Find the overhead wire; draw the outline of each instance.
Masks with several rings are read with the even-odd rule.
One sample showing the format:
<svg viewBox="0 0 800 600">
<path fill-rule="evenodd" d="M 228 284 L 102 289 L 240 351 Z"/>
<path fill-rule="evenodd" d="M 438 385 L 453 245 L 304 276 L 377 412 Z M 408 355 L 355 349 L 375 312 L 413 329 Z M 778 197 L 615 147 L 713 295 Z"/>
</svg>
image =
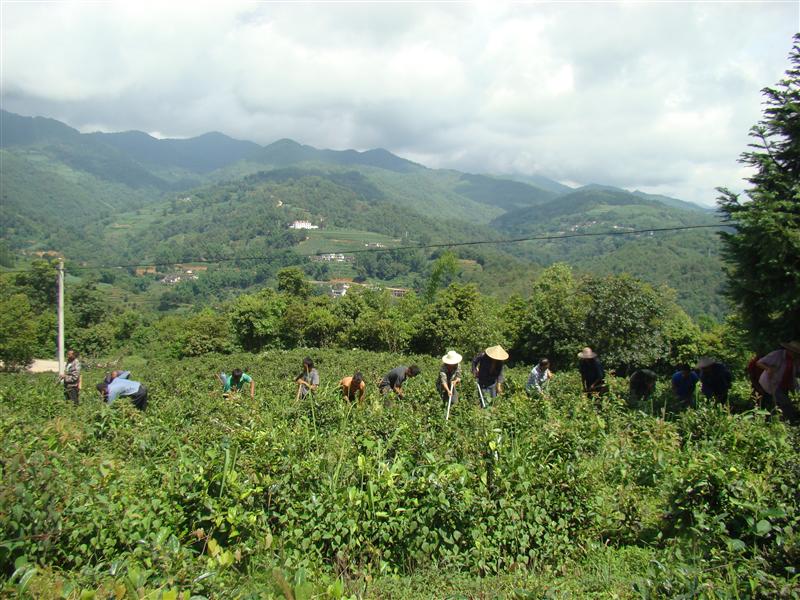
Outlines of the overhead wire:
<svg viewBox="0 0 800 600">
<path fill-rule="evenodd" d="M 673 232 L 700 229 L 730 227 L 730 224 L 717 223 L 710 224 L 679 226 L 630 230 L 616 230 L 600 232 L 579 232 L 539 235 L 514 238 L 476 240 L 460 242 L 445 242 L 376 248 L 362 248 L 347 250 L 330 250 L 298 255 L 302 257 L 311 257 L 332 254 L 351 254 L 377 253 L 484 245 L 494 245 L 511 244 L 532 241 L 548 241 L 590 237 L 621 236 L 649 233 Z M 132 263 L 68 266 L 65 270 L 69 272 L 97 270 L 104 269 L 161 267 L 185 264 L 217 264 L 244 261 L 269 260 L 269 256 L 218 257 L 210 259 L 203 257 L 189 258 L 168 262 L 144 262 Z M 1 273 L 12 273 L 29 272 L 33 269 L 13 269 L 0 272 Z"/>
</svg>

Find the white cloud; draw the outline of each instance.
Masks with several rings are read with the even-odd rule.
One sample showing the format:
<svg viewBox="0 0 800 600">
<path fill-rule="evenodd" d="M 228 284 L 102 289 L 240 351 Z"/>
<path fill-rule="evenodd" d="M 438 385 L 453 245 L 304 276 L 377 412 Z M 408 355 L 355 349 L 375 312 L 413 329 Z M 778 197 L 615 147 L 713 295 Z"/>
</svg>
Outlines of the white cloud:
<svg viewBox="0 0 800 600">
<path fill-rule="evenodd" d="M 214 130 L 265 144 L 283 136 L 320 147 L 383 147 L 430 166 L 499 173 L 536 173 L 562 180 L 607 183 L 707 202 L 713 202 L 715 186 L 741 187 L 742 170 L 735 160 L 746 147 L 748 129 L 761 117 L 760 88 L 775 83 L 786 69 L 792 34 L 800 28 L 798 3 L 758 3 L 478 4 L 171 3 L 3 3 L 2 101 L 5 109 L 26 114 L 45 114 L 84 129 L 159 131 L 161 135 L 183 137 Z"/>
</svg>

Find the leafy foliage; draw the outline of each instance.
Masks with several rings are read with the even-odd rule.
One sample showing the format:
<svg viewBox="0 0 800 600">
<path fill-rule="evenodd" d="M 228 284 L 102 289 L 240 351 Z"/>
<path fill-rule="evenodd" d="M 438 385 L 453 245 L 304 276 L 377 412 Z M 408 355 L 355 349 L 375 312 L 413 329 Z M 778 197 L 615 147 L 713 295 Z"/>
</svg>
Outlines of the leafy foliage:
<svg viewBox="0 0 800 600">
<path fill-rule="evenodd" d="M 761 351 L 768 351 L 782 341 L 800 338 L 800 298 L 796 292 L 800 287 L 800 174 L 800 116 L 797 108 L 800 101 L 800 35 L 796 35 L 790 58 L 791 66 L 776 87 L 767 87 L 762 90 L 765 100 L 764 119 L 750 130 L 752 150 L 743 153 L 740 161 L 756 171 L 748 180 L 753 186 L 746 192 L 747 201 L 726 189 L 720 189 L 719 206 L 734 226 L 734 233 L 722 233 L 724 255 L 730 266 L 728 281 L 729 294 L 739 309 L 755 346 Z"/>
<path fill-rule="evenodd" d="M 307 348 L 254 355 L 210 356 L 166 363 L 140 363 L 140 370 L 153 398 L 143 414 L 123 402 L 102 406 L 86 391 L 78 408 L 63 402 L 47 377 L 0 375 L 0 428 L 4 484 L 0 489 L 0 564 L 5 575 L 3 592 L 74 597 L 84 594 L 147 595 L 301 597 L 404 597 L 494 590 L 539 596 L 555 586 L 582 595 L 675 595 L 702 584 L 727 597 L 744 588 L 759 597 L 798 593 L 798 485 L 796 432 L 756 414 L 733 415 L 713 405 L 663 419 L 627 409 L 619 394 L 627 382 L 610 378 L 613 393 L 598 405 L 576 393 L 579 383 L 574 373 L 559 373 L 547 396 L 532 400 L 520 391 L 527 369 L 510 369 L 508 395 L 481 412 L 467 373 L 462 396 L 447 423 L 433 386 L 438 359 L 361 352 L 311 351 L 323 378 L 319 393 L 295 402 L 292 378 Z M 389 411 L 382 408 L 373 382 L 388 369 L 410 359 L 423 366 L 423 375 L 407 382 L 407 400 Z M 214 373 L 239 365 L 256 378 L 256 397 L 222 398 Z M 369 383 L 366 404 L 354 406 L 341 399 L 331 382 L 360 369 Z M 104 374 L 89 368 L 84 375 L 89 390 Z"/>
<path fill-rule="evenodd" d="M 5 369 L 11 370 L 28 366 L 33 361 L 35 354 L 35 334 L 34 315 L 27 298 L 24 294 L 9 294 L 0 281 L 0 341 L 0 359 Z"/>
</svg>

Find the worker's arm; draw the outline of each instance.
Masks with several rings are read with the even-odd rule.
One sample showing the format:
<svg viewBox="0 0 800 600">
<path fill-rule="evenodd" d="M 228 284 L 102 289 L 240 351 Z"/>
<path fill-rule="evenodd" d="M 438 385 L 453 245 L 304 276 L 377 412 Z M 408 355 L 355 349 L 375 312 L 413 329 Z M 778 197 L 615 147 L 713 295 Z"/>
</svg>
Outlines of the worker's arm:
<svg viewBox="0 0 800 600">
<path fill-rule="evenodd" d="M 359 388 L 359 394 L 358 401 L 360 402 L 363 400 L 365 392 L 366 386 L 363 382 Z"/>
<path fill-rule="evenodd" d="M 251 399 L 254 399 L 255 383 L 253 379 L 251 379 L 250 384 L 250 391 Z"/>
<path fill-rule="evenodd" d="M 82 389 L 82 374 L 80 374 L 78 380 L 78 390 L 81 391 Z"/>
</svg>

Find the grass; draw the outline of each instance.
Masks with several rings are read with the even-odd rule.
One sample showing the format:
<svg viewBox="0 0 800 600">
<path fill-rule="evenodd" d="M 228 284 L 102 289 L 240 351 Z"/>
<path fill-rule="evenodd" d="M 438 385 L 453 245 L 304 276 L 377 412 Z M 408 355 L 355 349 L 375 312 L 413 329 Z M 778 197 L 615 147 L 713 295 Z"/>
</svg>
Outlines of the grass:
<svg viewBox="0 0 800 600">
<path fill-rule="evenodd" d="M 301 242 L 297 247 L 300 254 L 313 254 L 323 252 L 341 253 L 349 251 L 364 249 L 366 243 L 380 243 L 389 248 L 399 245 L 400 241 L 384 235 L 370 232 L 346 229 L 322 229 L 318 230 L 309 230 L 307 234 L 309 239 Z"/>
</svg>

